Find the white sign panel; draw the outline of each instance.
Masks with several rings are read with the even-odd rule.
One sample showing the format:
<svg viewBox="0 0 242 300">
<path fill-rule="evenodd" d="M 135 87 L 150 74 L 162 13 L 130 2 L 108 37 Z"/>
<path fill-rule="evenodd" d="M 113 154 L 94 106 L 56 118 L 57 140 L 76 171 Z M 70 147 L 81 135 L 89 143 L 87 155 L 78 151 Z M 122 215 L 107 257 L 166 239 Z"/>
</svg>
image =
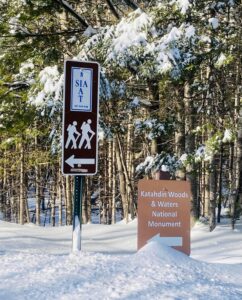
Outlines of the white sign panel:
<svg viewBox="0 0 242 300">
<path fill-rule="evenodd" d="M 71 74 L 71 111 L 77 111 L 88 112 L 92 111 L 92 90 L 93 74 L 93 70 L 88 68 L 72 67 Z"/>
</svg>

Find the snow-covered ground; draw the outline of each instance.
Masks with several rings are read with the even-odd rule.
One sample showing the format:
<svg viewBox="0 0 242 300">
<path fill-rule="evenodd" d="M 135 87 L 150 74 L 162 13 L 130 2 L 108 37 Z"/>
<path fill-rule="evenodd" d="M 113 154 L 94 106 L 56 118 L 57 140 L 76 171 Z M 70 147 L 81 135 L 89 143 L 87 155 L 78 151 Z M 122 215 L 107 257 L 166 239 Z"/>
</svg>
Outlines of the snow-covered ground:
<svg viewBox="0 0 242 300">
<path fill-rule="evenodd" d="M 98 225 L 94 224 L 84 225 L 82 229 L 82 251 L 78 253 L 71 253 L 71 243 L 72 227 L 45 228 L 32 225 L 26 225 L 22 226 L 0 221 L 0 300 L 56 299 L 60 300 L 137 299 L 159 299 L 164 300 L 197 299 L 242 300 L 242 221 L 238 222 L 235 232 L 231 230 L 227 220 L 223 219 L 221 224 L 210 234 L 204 224 L 199 223 L 192 230 L 192 251 L 190 257 L 160 244 L 156 241 L 152 241 L 138 252 L 136 250 L 136 239 L 137 221 L 128 224 L 120 223 L 113 225 Z"/>
</svg>

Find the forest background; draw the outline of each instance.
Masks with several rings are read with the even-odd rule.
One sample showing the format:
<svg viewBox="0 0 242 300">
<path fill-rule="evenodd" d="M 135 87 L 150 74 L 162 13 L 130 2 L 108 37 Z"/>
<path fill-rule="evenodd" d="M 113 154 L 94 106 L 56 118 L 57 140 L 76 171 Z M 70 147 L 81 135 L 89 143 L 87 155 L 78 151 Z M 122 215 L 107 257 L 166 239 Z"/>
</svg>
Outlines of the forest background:
<svg viewBox="0 0 242 300">
<path fill-rule="evenodd" d="M 0 216 L 3 220 L 20 223 L 31 222 L 42 225 L 48 213 L 51 225 L 72 225 L 72 201 L 73 177 L 61 175 L 61 144 L 63 75 L 64 59 L 74 59 L 85 61 L 96 61 L 101 65 L 100 92 L 99 169 L 97 176 L 85 177 L 85 187 L 82 212 L 83 222 L 90 222 L 92 204 L 96 203 L 100 212 L 100 222 L 107 224 L 115 223 L 117 209 L 126 221 L 137 216 L 137 181 L 142 178 L 167 178 L 190 181 L 192 190 L 192 219 L 202 217 L 207 220 L 211 231 L 219 221 L 222 206 L 228 207 L 232 228 L 241 213 L 242 195 L 242 122 L 241 49 L 242 13 L 240 0 L 203 1 L 189 0 L 138 1 L 122 0 L 68 0 L 0 0 L 0 203 Z"/>
</svg>

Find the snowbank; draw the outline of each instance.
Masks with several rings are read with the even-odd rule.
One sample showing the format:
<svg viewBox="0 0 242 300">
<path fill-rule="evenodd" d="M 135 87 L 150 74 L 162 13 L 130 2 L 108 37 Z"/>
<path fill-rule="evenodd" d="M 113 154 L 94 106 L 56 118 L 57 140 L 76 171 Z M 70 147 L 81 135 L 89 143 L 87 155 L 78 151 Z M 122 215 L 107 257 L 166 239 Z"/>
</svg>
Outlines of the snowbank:
<svg viewBox="0 0 242 300">
<path fill-rule="evenodd" d="M 53 299 L 63 300 L 134 299 L 207 299 L 225 299 L 242 300 L 242 294 L 242 251 L 240 227 L 232 234 L 233 238 L 229 239 L 231 231 L 225 223 L 217 227 L 214 233 L 209 233 L 206 227 L 202 224 L 197 225 L 192 232 L 192 258 L 185 255 L 156 241 L 152 241 L 136 253 L 136 221 L 129 224 L 117 224 L 112 226 L 98 225 L 84 225 L 82 242 L 83 250 L 78 253 L 70 253 L 71 245 L 71 227 L 43 228 L 27 225 L 21 226 L 0 221 L 0 258 L 1 262 L 0 275 L 0 299 L 9 300 L 15 299 L 20 300 L 36 299 L 40 300 Z M 231 264 L 218 264 L 195 260 L 193 255 L 203 257 L 203 252 L 208 260 L 210 256 L 209 247 L 216 241 L 212 248 L 217 250 L 219 258 L 222 251 L 220 243 L 221 239 L 230 246 L 225 250 L 227 256 L 231 256 Z M 233 264 L 233 247 L 237 247 L 237 243 L 240 248 L 239 256 L 241 264 Z M 215 254 L 211 255 L 215 259 Z"/>
</svg>

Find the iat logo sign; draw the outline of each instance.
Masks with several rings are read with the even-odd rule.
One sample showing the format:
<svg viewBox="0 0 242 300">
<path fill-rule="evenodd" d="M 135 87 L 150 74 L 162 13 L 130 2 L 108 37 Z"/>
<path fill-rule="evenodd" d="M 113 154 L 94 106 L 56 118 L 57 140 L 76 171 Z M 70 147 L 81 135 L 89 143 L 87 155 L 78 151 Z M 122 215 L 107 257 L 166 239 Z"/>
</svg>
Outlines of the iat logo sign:
<svg viewBox="0 0 242 300">
<path fill-rule="evenodd" d="M 99 100 L 99 65 L 95 62 L 86 62 L 67 60 L 65 63 L 65 68 L 63 114 L 63 127 L 62 131 L 63 135 L 62 150 L 62 170 L 64 175 L 93 175 L 97 173 L 98 151 L 98 122 Z"/>
<path fill-rule="evenodd" d="M 72 67 L 71 82 L 72 82 L 71 91 L 71 111 L 80 111 L 87 112 L 92 111 L 92 90 L 93 74 L 93 70 L 89 68 Z"/>
</svg>

